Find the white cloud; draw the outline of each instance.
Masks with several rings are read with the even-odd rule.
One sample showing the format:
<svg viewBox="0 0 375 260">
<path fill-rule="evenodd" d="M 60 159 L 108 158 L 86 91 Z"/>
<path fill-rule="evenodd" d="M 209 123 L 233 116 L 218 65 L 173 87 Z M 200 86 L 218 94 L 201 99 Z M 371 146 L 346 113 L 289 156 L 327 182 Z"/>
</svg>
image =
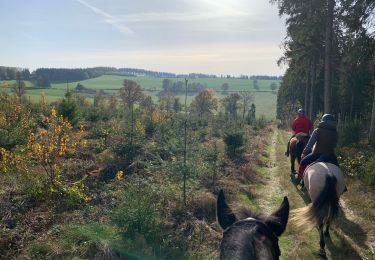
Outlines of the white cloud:
<svg viewBox="0 0 375 260">
<path fill-rule="evenodd" d="M 124 15 L 117 20 L 122 21 L 135 23 L 138 22 L 150 22 L 173 21 L 182 21 L 186 22 L 191 21 L 198 21 L 205 20 L 218 19 L 228 17 L 236 17 L 245 16 L 248 14 L 244 12 L 240 12 L 232 13 L 231 12 L 225 13 L 214 12 L 198 13 L 186 13 L 164 12 L 157 13 L 143 13 Z"/>
<path fill-rule="evenodd" d="M 117 18 L 101 9 L 90 4 L 84 0 L 78 0 L 76 1 L 85 6 L 103 18 L 105 22 L 111 25 L 123 34 L 130 35 L 134 33 L 130 28 L 122 24 Z"/>
</svg>

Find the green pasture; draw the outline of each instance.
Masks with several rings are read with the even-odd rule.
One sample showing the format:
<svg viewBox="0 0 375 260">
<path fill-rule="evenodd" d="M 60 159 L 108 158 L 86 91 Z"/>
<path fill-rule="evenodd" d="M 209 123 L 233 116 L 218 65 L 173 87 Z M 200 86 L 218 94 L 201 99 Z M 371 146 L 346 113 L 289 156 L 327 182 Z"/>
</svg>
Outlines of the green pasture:
<svg viewBox="0 0 375 260">
<path fill-rule="evenodd" d="M 144 77 L 118 76 L 112 75 L 104 75 L 99 77 L 81 81 L 79 83 L 83 84 L 85 87 L 99 90 L 102 89 L 117 89 L 121 88 L 123 83 L 124 79 L 128 79 L 132 80 L 136 82 L 144 89 L 158 90 L 162 89 L 162 82 L 164 78 Z M 253 81 L 251 80 L 232 78 L 189 78 L 189 83 L 202 83 L 205 87 L 215 89 L 219 91 L 221 90 L 221 86 L 225 83 L 229 83 L 229 91 L 247 91 L 254 90 L 253 85 Z M 258 80 L 259 91 L 271 91 L 270 84 L 274 82 L 279 83 L 279 80 Z M 61 83 L 59 84 L 52 84 L 52 88 L 65 89 L 66 91 L 67 85 L 66 83 Z M 169 78 L 174 82 L 180 81 L 184 81 L 184 78 Z M 68 84 L 70 88 L 74 88 L 78 83 L 76 82 Z"/>
<path fill-rule="evenodd" d="M 67 89 L 73 90 L 79 82 L 87 88 L 98 90 L 104 90 L 106 93 L 111 94 L 117 93 L 117 89 L 121 88 L 124 79 L 130 79 L 136 81 L 144 90 L 145 94 L 150 95 L 156 103 L 158 99 L 157 95 L 162 88 L 162 84 L 163 78 L 141 77 L 118 76 L 110 75 L 105 75 L 98 77 L 78 82 L 64 83 L 55 83 L 51 84 L 51 88 L 45 89 L 37 89 L 33 88 L 33 84 L 29 81 L 25 81 L 27 87 L 25 96 L 29 98 L 33 102 L 38 102 L 41 98 L 41 92 L 44 92 L 48 102 L 54 102 L 64 97 Z M 259 89 L 260 91 L 255 92 L 252 80 L 228 78 L 199 78 L 195 79 L 187 79 L 191 82 L 198 82 L 209 88 L 215 89 L 217 91 L 216 95 L 221 99 L 226 96 L 221 94 L 221 87 L 223 83 L 229 83 L 229 91 L 254 91 L 254 102 L 257 109 L 256 113 L 258 116 L 262 114 L 269 118 L 274 118 L 276 110 L 276 94 L 271 92 L 270 85 L 273 82 L 280 83 L 276 80 L 258 80 Z M 11 92 L 11 87 L 16 81 L 0 81 L 0 91 Z M 82 94 L 91 100 L 93 99 L 94 94 Z M 177 95 L 181 103 L 184 103 L 184 95 Z M 194 97 L 189 95 L 187 99 L 187 103 L 190 104 Z M 177 78 L 171 78 L 172 81 L 182 81 L 185 79 Z"/>
</svg>

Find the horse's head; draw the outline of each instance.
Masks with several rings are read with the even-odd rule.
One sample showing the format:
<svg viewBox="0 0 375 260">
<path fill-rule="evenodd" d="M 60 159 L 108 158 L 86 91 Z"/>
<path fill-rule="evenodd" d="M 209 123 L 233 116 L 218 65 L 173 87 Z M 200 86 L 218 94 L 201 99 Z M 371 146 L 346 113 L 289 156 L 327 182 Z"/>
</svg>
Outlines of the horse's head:
<svg viewBox="0 0 375 260">
<path fill-rule="evenodd" d="M 224 230 L 223 237 L 220 248 L 220 259 L 279 259 L 280 253 L 278 242 L 278 238 L 285 230 L 288 221 L 289 213 L 289 203 L 287 197 L 284 197 L 283 201 L 279 209 L 269 216 L 259 215 L 261 214 L 256 215 L 247 210 L 236 216 L 226 203 L 223 191 L 220 191 L 217 203 L 217 214 L 219 223 Z"/>
</svg>

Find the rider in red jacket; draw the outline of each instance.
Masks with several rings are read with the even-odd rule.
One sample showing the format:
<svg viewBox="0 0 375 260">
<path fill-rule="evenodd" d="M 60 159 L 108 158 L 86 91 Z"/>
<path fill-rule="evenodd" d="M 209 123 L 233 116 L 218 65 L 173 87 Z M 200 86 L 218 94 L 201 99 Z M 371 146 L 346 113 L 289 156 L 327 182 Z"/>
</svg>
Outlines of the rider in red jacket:
<svg viewBox="0 0 375 260">
<path fill-rule="evenodd" d="M 305 114 L 304 110 L 302 108 L 298 110 L 298 115 L 294 120 L 291 126 L 294 133 L 294 135 L 289 139 L 287 147 L 287 151 L 285 153 L 286 156 L 289 156 L 289 146 L 291 138 L 293 138 L 296 134 L 301 133 L 306 133 L 308 136 L 313 128 L 313 126 L 310 120 Z"/>
</svg>

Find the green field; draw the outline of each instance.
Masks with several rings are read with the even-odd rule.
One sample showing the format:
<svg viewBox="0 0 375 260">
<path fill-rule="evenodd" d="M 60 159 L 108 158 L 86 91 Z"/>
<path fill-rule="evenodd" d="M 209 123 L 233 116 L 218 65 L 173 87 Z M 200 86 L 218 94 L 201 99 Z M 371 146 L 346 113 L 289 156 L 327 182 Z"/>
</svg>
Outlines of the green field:
<svg viewBox="0 0 375 260">
<path fill-rule="evenodd" d="M 26 96 L 30 98 L 31 101 L 36 102 L 40 100 L 40 95 L 43 90 L 45 94 L 48 102 L 53 102 L 62 98 L 68 89 L 73 90 L 79 82 L 87 88 L 98 90 L 103 90 L 107 93 L 117 93 L 117 89 L 121 88 L 124 79 L 130 79 L 137 82 L 144 90 L 145 93 L 153 97 L 154 100 L 157 101 L 157 94 L 162 88 L 162 84 L 163 78 L 145 77 L 115 76 L 113 75 L 104 75 L 99 77 L 77 82 L 65 83 L 55 83 L 51 84 L 51 88 L 45 89 L 32 89 L 33 84 L 26 80 Z M 257 108 L 257 116 L 262 114 L 269 118 L 274 118 L 276 110 L 276 95 L 271 91 L 270 86 L 274 81 L 279 85 L 279 80 L 258 80 L 259 91 L 255 92 L 254 98 L 254 102 Z M 221 87 L 223 83 L 229 83 L 229 92 L 234 91 L 256 91 L 253 87 L 253 81 L 249 80 L 232 78 L 189 78 L 189 83 L 202 83 L 205 87 L 215 89 L 219 98 L 222 98 L 226 96 L 221 95 Z M 0 88 L 8 92 L 10 91 L 10 86 L 14 85 L 14 81 L 2 81 L 0 84 Z M 185 80 L 181 78 L 170 78 L 174 82 Z M 91 100 L 94 96 L 91 94 L 85 94 L 85 96 Z M 188 96 L 188 103 L 190 103 L 194 96 Z M 179 95 L 180 100 L 183 101 L 184 95 Z"/>
</svg>

